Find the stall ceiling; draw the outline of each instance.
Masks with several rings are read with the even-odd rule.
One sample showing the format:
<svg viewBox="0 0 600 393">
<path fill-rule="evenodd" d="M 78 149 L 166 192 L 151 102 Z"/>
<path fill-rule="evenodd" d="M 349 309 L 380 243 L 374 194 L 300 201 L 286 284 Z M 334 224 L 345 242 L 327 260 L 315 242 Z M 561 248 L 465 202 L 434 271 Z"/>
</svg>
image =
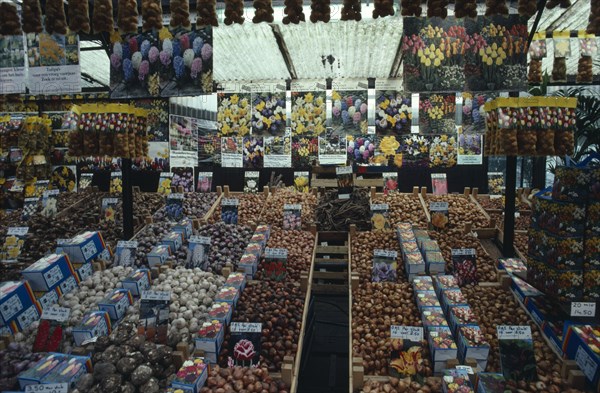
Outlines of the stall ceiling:
<svg viewBox="0 0 600 393">
<path fill-rule="evenodd" d="M 254 11 L 250 3 L 246 3 L 246 22 L 242 25 L 224 26 L 223 21 L 223 4 L 218 4 L 220 26 L 214 29 L 214 79 L 218 82 L 247 82 L 268 80 L 346 78 L 378 78 L 401 77 L 399 65 L 398 50 L 402 35 L 403 23 L 398 11 L 394 17 L 371 19 L 373 4 L 362 4 L 363 19 L 359 22 L 349 21 L 345 22 L 339 21 L 341 5 L 335 0 L 332 4 L 332 21 L 328 23 L 318 23 L 282 24 L 283 6 L 275 4 L 275 24 L 252 24 Z M 573 0 L 572 6 L 566 10 L 558 7 L 551 10 L 545 9 L 537 30 L 577 30 L 586 28 L 590 6 L 590 0 Z M 82 72 L 96 80 L 87 81 L 91 87 L 109 85 L 109 61 L 105 51 L 81 51 Z M 572 56 L 567 59 L 567 73 L 574 76 L 577 72 L 579 47 L 576 39 L 572 39 Z M 547 40 L 548 55 L 543 62 L 544 71 L 551 74 L 553 59 L 553 40 Z M 304 11 L 308 20 L 310 8 L 305 1 Z M 594 64 L 594 74 L 600 73 L 600 64 Z M 98 44 L 82 41 L 82 47 Z M 529 22 L 530 30 L 533 25 L 534 17 Z M 482 14 L 484 5 L 480 4 L 480 9 Z"/>
</svg>

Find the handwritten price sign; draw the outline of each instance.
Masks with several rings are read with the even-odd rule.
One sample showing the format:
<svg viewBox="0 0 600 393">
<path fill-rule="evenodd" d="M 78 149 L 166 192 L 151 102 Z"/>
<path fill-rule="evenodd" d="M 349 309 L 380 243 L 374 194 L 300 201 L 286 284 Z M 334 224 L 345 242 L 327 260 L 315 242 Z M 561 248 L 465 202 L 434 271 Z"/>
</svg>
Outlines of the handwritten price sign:
<svg viewBox="0 0 600 393">
<path fill-rule="evenodd" d="M 592 302 L 571 302 L 571 316 L 576 317 L 595 317 L 596 313 L 596 303 Z"/>
<path fill-rule="evenodd" d="M 418 342 L 423 340 L 423 327 L 402 326 L 396 325 L 391 325 L 391 338 L 407 340 Z"/>
<path fill-rule="evenodd" d="M 59 322 L 64 322 L 68 320 L 70 313 L 70 309 L 53 305 L 49 307 L 43 309 L 41 319 L 52 320 Z"/>
<path fill-rule="evenodd" d="M 261 333 L 262 331 L 262 323 L 248 323 L 236 322 L 232 322 L 230 326 L 230 330 L 231 332 L 240 333 Z"/>
<path fill-rule="evenodd" d="M 524 326 L 502 325 L 498 325 L 497 328 L 498 340 L 531 340 L 532 338 L 531 330 L 530 326 Z"/>
<path fill-rule="evenodd" d="M 36 392 L 45 393 L 68 393 L 68 383 L 59 383 L 57 384 L 46 384 L 28 385 L 25 389 L 25 393 L 38 393 Z"/>
</svg>

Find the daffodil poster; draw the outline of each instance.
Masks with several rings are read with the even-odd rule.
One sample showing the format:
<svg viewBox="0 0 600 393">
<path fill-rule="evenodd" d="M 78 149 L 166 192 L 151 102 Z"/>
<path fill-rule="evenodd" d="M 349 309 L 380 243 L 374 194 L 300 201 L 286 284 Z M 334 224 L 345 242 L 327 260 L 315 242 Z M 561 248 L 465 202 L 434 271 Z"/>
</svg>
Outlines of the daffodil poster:
<svg viewBox="0 0 600 393">
<path fill-rule="evenodd" d="M 264 92 L 252 94 L 252 134 L 265 136 L 272 135 L 277 135 L 281 136 L 285 133 L 286 125 L 286 102 L 285 91 L 281 92 Z"/>
<path fill-rule="evenodd" d="M 159 59 L 160 54 L 158 37 L 156 33 L 146 32 L 141 34 L 122 36 L 112 42 L 110 58 L 110 98 L 132 98 L 155 97 L 160 96 L 159 71 L 163 64 Z"/>
<path fill-rule="evenodd" d="M 281 168 L 285 167 L 290 168 L 292 163 L 292 153 L 291 132 L 289 129 L 284 136 L 264 136 L 264 168 L 275 167 Z"/>
<path fill-rule="evenodd" d="M 247 93 L 218 93 L 217 126 L 217 131 L 220 137 L 237 136 L 244 136 L 251 133 L 252 107 L 251 94 Z"/>
<path fill-rule="evenodd" d="M 326 129 L 326 91 L 316 91 L 303 92 L 297 91 L 291 91 L 291 129 L 294 136 L 298 135 L 317 136 L 323 134 Z"/>
<path fill-rule="evenodd" d="M 79 60 L 79 36 L 71 31 L 68 35 L 56 34 L 48 34 L 44 32 L 39 34 L 31 33 L 26 35 L 28 60 L 28 86 L 30 93 L 34 95 L 45 94 L 52 94 L 75 93 L 81 92 L 81 72 Z"/>
<path fill-rule="evenodd" d="M 77 175 L 76 166 L 54 166 L 52 172 L 50 181 L 48 189 L 52 190 L 56 189 L 62 192 L 70 192 L 77 191 Z"/>
<path fill-rule="evenodd" d="M 148 142 L 168 142 L 169 116 L 169 103 L 168 99 L 139 99 L 137 100 L 131 100 L 130 104 L 147 110 L 147 116 Z"/>
<path fill-rule="evenodd" d="M 457 165 L 457 152 L 456 139 L 455 135 L 448 135 L 446 134 L 442 135 L 430 136 L 429 165 L 431 168 L 444 167 L 448 168 Z"/>
<path fill-rule="evenodd" d="M 411 133 L 412 117 L 413 117 L 411 99 L 411 94 L 388 90 L 386 91 L 376 91 L 376 108 L 375 119 L 376 133 L 385 135 L 390 134 L 398 135 Z"/>
</svg>

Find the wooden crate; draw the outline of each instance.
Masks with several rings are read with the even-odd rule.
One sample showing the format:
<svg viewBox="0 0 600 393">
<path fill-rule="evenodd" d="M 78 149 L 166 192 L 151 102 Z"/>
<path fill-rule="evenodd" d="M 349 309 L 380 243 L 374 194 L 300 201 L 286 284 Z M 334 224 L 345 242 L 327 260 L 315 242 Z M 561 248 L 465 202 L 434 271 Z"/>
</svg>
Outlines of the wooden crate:
<svg viewBox="0 0 600 393">
<path fill-rule="evenodd" d="M 317 235 L 315 248 L 313 258 L 314 262 L 312 275 L 311 279 L 312 291 L 316 293 L 327 294 L 339 294 L 346 293 L 349 280 L 349 235 L 345 232 L 319 232 Z M 315 282 L 315 280 L 323 280 L 328 281 L 325 283 Z M 329 255 L 329 259 L 324 257 Z"/>
</svg>

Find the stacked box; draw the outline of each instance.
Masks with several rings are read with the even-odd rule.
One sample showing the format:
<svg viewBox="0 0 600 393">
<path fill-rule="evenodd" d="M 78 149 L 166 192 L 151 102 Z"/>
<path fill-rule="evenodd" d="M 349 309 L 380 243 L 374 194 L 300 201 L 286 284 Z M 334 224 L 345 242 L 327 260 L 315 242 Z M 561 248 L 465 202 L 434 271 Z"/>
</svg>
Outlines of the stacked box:
<svg viewBox="0 0 600 393">
<path fill-rule="evenodd" d="M 13 334 L 20 331 L 26 327 L 32 322 L 38 319 L 41 312 L 41 307 L 35 297 L 30 285 L 27 281 L 9 281 L 0 283 L 0 327 L 7 327 Z"/>
<path fill-rule="evenodd" d="M 53 368 L 51 372 L 45 375 L 42 379 L 42 383 L 47 384 L 67 383 L 71 389 L 73 388 L 78 380 L 85 374 L 91 371 L 91 361 L 90 357 L 84 356 L 80 356 L 68 355 L 67 358 L 63 359 L 60 364 Z"/>
<path fill-rule="evenodd" d="M 433 276 L 433 281 L 436 293 L 441 297 L 443 290 L 448 289 L 460 289 L 457 281 L 453 275 L 440 275 L 436 276 Z"/>
<path fill-rule="evenodd" d="M 195 340 L 195 349 L 203 351 L 205 360 L 210 363 L 217 363 L 220 350 L 224 340 L 224 335 L 225 328 L 222 322 L 215 320 L 204 323 L 198 332 L 198 334 Z"/>
<path fill-rule="evenodd" d="M 509 391 L 507 383 L 504 377 L 501 373 L 484 373 L 482 372 L 477 374 L 477 380 L 476 389 L 477 393 L 493 393 Z"/>
<path fill-rule="evenodd" d="M 598 187 L 600 180 L 600 169 L 587 167 L 587 161 L 578 166 L 557 167 L 553 188 L 536 193 L 533 203 L 532 223 L 528 251 L 533 266 L 528 266 L 528 281 L 538 288 L 543 288 L 546 294 L 562 302 L 573 301 L 600 301 L 600 224 L 600 208 Z"/>
<path fill-rule="evenodd" d="M 442 291 L 441 301 L 442 307 L 445 313 L 449 314 L 450 308 L 456 306 L 463 306 L 468 305 L 467 301 L 460 289 L 446 289 Z"/>
<path fill-rule="evenodd" d="M 51 353 L 40 360 L 27 370 L 20 373 L 17 377 L 21 390 L 23 390 L 29 385 L 34 385 L 41 384 L 44 377 L 54 370 L 58 366 L 60 365 L 63 360 L 68 358 L 68 355 L 57 353 Z"/>
<path fill-rule="evenodd" d="M 212 320 L 216 320 L 228 326 L 232 317 L 233 309 L 232 305 L 228 303 L 223 302 L 219 303 L 215 302 L 212 306 L 208 313 L 208 317 Z"/>
<path fill-rule="evenodd" d="M 240 292 L 238 288 L 227 286 L 223 286 L 217 294 L 215 298 L 215 302 L 224 302 L 229 303 L 235 308 L 240 296 Z"/>
<path fill-rule="evenodd" d="M 208 378 L 208 369 L 207 364 L 202 361 L 202 359 L 186 360 L 178 372 L 177 371 L 176 377 L 172 382 L 172 387 L 176 389 L 179 388 L 189 390 L 195 393 L 199 393 Z"/>
<path fill-rule="evenodd" d="M 46 292 L 56 288 L 59 284 L 75 274 L 73 267 L 70 262 L 68 257 L 64 254 L 50 254 L 40 259 L 21 272 L 23 278 L 29 282 L 31 287 L 35 291 L 39 291 Z"/>
<path fill-rule="evenodd" d="M 135 271 L 128 277 L 121 282 L 121 286 L 125 289 L 129 290 L 132 296 L 136 297 L 140 297 L 142 292 L 150 288 L 151 281 L 151 277 L 150 270 L 141 268 Z"/>
<path fill-rule="evenodd" d="M 147 254 L 147 258 L 149 267 L 153 267 L 163 265 L 167 260 L 171 254 L 170 251 L 170 246 L 162 244 L 154 247 L 151 252 Z"/>
<path fill-rule="evenodd" d="M 443 368 L 440 370 L 435 370 L 435 372 L 442 372 L 447 360 L 456 359 L 458 354 L 458 348 L 449 327 L 445 326 L 440 327 L 426 327 L 427 331 L 428 341 L 433 363 L 437 366 L 439 363 Z"/>
<path fill-rule="evenodd" d="M 415 291 L 415 298 L 418 309 L 422 312 L 424 308 L 431 307 L 441 307 L 441 305 L 435 292 L 436 291 Z"/>
<path fill-rule="evenodd" d="M 568 328 L 562 348 L 565 357 L 569 359 L 575 360 L 588 381 L 592 384 L 595 389 L 600 389 L 600 326 L 583 325 L 581 326 L 571 326 Z"/>
<path fill-rule="evenodd" d="M 244 274 L 237 272 L 233 272 L 229 274 L 225 283 L 225 286 L 229 286 L 238 289 L 241 293 L 244 289 L 246 284 L 246 277 Z"/>
<path fill-rule="evenodd" d="M 267 225 L 258 225 L 245 250 L 238 265 L 239 269 L 245 273 L 248 280 L 252 279 L 257 271 L 260 258 L 264 251 L 270 235 L 270 227 Z"/>
<path fill-rule="evenodd" d="M 424 327 L 448 327 L 447 321 L 443 311 L 440 307 L 426 307 L 421 312 L 422 321 Z"/>
<path fill-rule="evenodd" d="M 458 358 L 464 363 L 468 357 L 476 360 L 479 367 L 483 370 L 486 368 L 490 347 L 486 340 L 484 335 L 479 326 L 474 325 L 460 326 L 457 331 L 458 343 Z"/>
<path fill-rule="evenodd" d="M 81 346 L 84 341 L 102 336 L 106 336 L 111 333 L 112 327 L 110 318 L 107 312 L 103 311 L 91 311 L 83 315 L 81 324 L 73 328 L 72 332 L 74 341 L 77 346 Z"/>
<path fill-rule="evenodd" d="M 474 314 L 471 309 L 468 305 L 459 305 L 450 307 L 448 313 L 448 318 L 449 324 L 454 334 L 457 335 L 460 327 L 465 326 L 477 326 L 478 322 Z"/>
<path fill-rule="evenodd" d="M 124 288 L 115 288 L 111 293 L 98 303 L 98 308 L 102 311 L 107 312 L 110 317 L 112 322 L 120 321 L 126 313 L 129 306 L 133 305 L 133 299 L 131 294 L 129 290 Z"/>
<path fill-rule="evenodd" d="M 172 230 L 175 232 L 179 233 L 182 237 L 183 240 L 186 241 L 192 236 L 193 232 L 193 225 L 192 220 L 188 218 L 184 218 L 175 225 Z"/>
<path fill-rule="evenodd" d="M 168 246 L 171 254 L 175 253 L 181 248 L 183 240 L 182 234 L 179 232 L 171 232 L 162 238 L 160 244 L 163 245 Z"/>
<path fill-rule="evenodd" d="M 69 259 L 72 263 L 83 263 L 90 262 L 104 251 L 105 247 L 104 241 L 100 233 L 88 231 L 74 237 L 61 245 L 63 252 L 68 255 Z"/>
<path fill-rule="evenodd" d="M 419 290 L 434 290 L 433 282 L 431 277 L 429 276 L 418 276 L 412 280 L 413 289 L 416 291 Z"/>
</svg>

